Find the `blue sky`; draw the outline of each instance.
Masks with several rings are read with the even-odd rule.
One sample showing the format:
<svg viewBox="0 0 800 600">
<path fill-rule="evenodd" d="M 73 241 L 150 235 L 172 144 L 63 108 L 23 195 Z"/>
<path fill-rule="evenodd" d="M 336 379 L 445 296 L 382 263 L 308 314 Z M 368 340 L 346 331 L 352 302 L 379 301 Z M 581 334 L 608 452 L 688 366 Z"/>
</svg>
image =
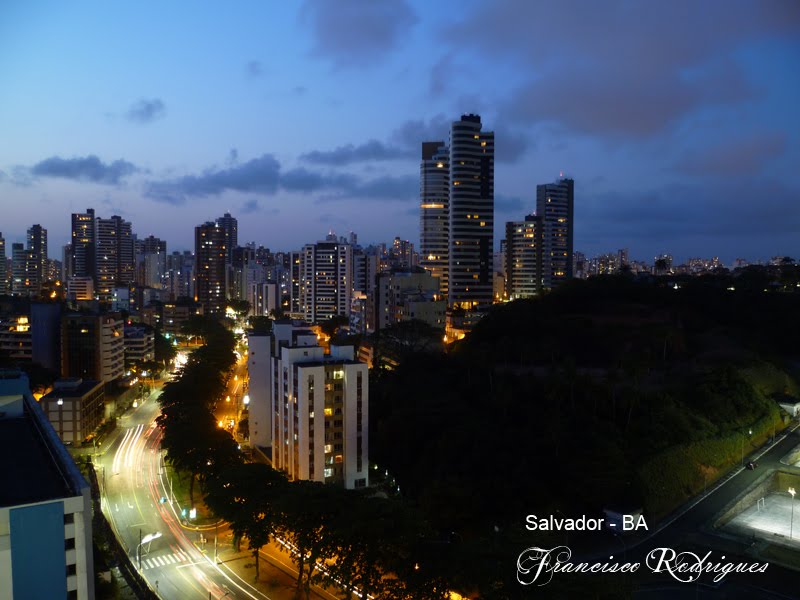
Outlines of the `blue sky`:
<svg viewBox="0 0 800 600">
<path fill-rule="evenodd" d="M 8 243 L 23 240 L 26 227 L 39 222 L 49 230 L 51 257 L 68 240 L 70 213 L 94 207 L 100 216 L 123 215 L 141 237 L 153 234 L 167 240 L 169 250 L 193 247 L 193 226 L 229 211 L 240 220 L 240 242 L 255 241 L 276 250 L 296 249 L 333 229 L 342 235 L 355 230 L 362 242 L 388 241 L 396 235 L 418 241 L 419 143 L 429 139 L 446 139 L 448 124 L 463 112 L 480 112 L 487 129 L 496 131 L 496 245 L 505 220 L 520 219 L 533 209 L 536 184 L 554 180 L 560 171 L 576 178 L 576 248 L 590 255 L 628 246 L 633 257 L 651 260 L 656 253 L 671 252 L 679 258 L 718 255 L 726 260 L 800 254 L 800 8 L 794 0 L 675 2 L 376 1 L 189 3 L 7 2 L 0 3 L 0 230 Z"/>
</svg>

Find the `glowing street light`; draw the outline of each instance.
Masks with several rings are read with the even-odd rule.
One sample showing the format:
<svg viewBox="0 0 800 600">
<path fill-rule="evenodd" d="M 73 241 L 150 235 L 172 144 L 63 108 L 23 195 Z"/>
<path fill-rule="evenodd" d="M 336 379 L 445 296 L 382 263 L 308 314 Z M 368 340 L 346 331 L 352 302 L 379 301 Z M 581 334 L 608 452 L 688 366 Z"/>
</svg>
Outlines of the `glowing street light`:
<svg viewBox="0 0 800 600">
<path fill-rule="evenodd" d="M 793 539 L 793 515 L 794 499 L 796 492 L 795 488 L 789 486 L 788 491 L 792 498 L 791 506 L 792 512 L 791 510 L 790 531 L 790 540 Z"/>
<path fill-rule="evenodd" d="M 245 395 L 243 398 L 243 403 L 245 406 L 249 405 L 250 401 L 250 399 L 249 395 Z"/>
<path fill-rule="evenodd" d="M 226 397 L 226 402 L 230 402 L 231 399 L 229 395 L 227 396 Z"/>
</svg>

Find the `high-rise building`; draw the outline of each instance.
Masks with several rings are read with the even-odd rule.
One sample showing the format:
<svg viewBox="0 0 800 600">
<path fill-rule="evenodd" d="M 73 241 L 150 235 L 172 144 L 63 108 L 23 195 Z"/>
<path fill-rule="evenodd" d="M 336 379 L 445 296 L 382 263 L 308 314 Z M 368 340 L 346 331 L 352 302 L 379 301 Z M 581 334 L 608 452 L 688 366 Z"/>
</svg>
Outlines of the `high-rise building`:
<svg viewBox="0 0 800 600">
<path fill-rule="evenodd" d="M 225 230 L 216 223 L 210 221 L 195 227 L 195 301 L 200 303 L 205 314 L 218 314 L 224 311 L 226 302 L 227 272 L 226 259 L 227 255 Z"/>
<path fill-rule="evenodd" d="M 352 288 L 352 245 L 337 240 L 335 235 L 329 235 L 327 240 L 304 246 L 300 256 L 300 312 L 305 320 L 312 323 L 323 321 L 339 315 L 348 316 L 350 311 Z"/>
<path fill-rule="evenodd" d="M 95 210 L 90 208 L 84 213 L 73 213 L 71 227 L 71 264 L 70 275 L 78 277 L 95 277 L 96 270 L 95 223 Z"/>
<path fill-rule="evenodd" d="M 452 123 L 450 135 L 449 236 L 448 299 L 450 307 L 471 310 L 489 306 L 493 299 L 493 272 L 492 265 L 494 222 L 494 133 L 483 131 L 480 116 L 469 114 Z"/>
<path fill-rule="evenodd" d="M 19 371 L 0 370 L 0 453 L 5 458 L 0 475 L 0 598 L 67 598 L 94 599 L 94 579 L 91 490 L 31 393 L 27 376 Z"/>
<path fill-rule="evenodd" d="M 562 177 L 557 183 L 537 185 L 537 206 L 536 215 L 542 219 L 543 234 L 542 239 L 542 274 L 543 288 L 549 290 L 572 278 L 573 272 L 574 191 L 574 180 Z"/>
<path fill-rule="evenodd" d="M 137 282 L 141 285 L 158 289 L 165 287 L 167 270 L 167 245 L 165 241 L 151 235 L 142 240 L 137 240 L 137 255 L 136 259 L 137 269 Z"/>
<path fill-rule="evenodd" d="M 523 221 L 506 222 L 505 255 L 505 293 L 508 300 L 532 297 L 540 293 L 542 288 L 542 221 L 540 217 L 533 215 L 527 215 Z"/>
<path fill-rule="evenodd" d="M 375 289 L 374 316 L 374 330 L 384 329 L 401 321 L 421 320 L 435 328 L 444 329 L 446 308 L 444 300 L 439 296 L 439 280 L 428 271 L 421 270 L 420 272 L 385 272 L 378 275 Z"/>
<path fill-rule="evenodd" d="M 107 383 L 122 376 L 124 372 L 124 323 L 118 314 L 111 313 L 103 315 L 96 315 L 75 313 L 66 315 L 62 318 L 61 329 L 61 373 L 64 378 L 74 377 L 101 381 Z"/>
<path fill-rule="evenodd" d="M 39 224 L 35 224 L 27 230 L 27 249 L 35 254 L 40 284 L 49 280 L 48 275 L 49 271 L 47 245 L 47 230 Z"/>
<path fill-rule="evenodd" d="M 226 264 L 231 264 L 232 260 L 232 252 L 234 248 L 238 247 L 238 220 L 229 213 L 225 213 L 223 217 L 217 218 L 216 223 L 224 230 L 226 253 Z"/>
<path fill-rule="evenodd" d="M 443 141 L 422 142 L 422 159 L 420 169 L 420 265 L 434 276 L 439 278 L 439 285 L 441 293 L 446 295 L 448 290 L 449 213 L 449 191 L 450 155 L 449 150 Z"/>
<path fill-rule="evenodd" d="M 72 255 L 72 244 L 65 244 L 62 249 L 62 262 L 60 276 L 62 282 L 66 282 L 72 275 L 73 262 Z"/>
<path fill-rule="evenodd" d="M 275 322 L 271 336 L 254 337 L 250 344 L 249 367 L 251 371 L 251 434 L 272 445 L 273 466 L 284 471 L 294 480 L 308 480 L 338 484 L 350 489 L 368 486 L 368 365 L 354 360 L 353 346 L 331 346 L 329 354 L 325 354 L 312 331 L 287 320 Z M 268 398 L 271 414 L 267 416 L 263 408 L 255 408 L 257 403 L 264 404 Z M 270 436 L 262 430 L 270 423 L 272 428 Z"/>
<path fill-rule="evenodd" d="M 22 243 L 12 243 L 12 294 L 20 296 L 38 296 L 41 289 L 41 263 L 39 259 L 39 255 L 33 251 L 25 248 Z"/>
<path fill-rule="evenodd" d="M 0 295 L 5 295 L 9 293 L 8 286 L 7 267 L 6 256 L 5 241 L 0 231 Z"/>
<path fill-rule="evenodd" d="M 134 282 L 135 274 L 134 251 L 134 241 L 130 222 L 124 220 L 119 216 L 114 215 L 109 219 L 96 218 L 96 291 L 99 299 L 106 302 L 111 300 L 113 293 L 113 288 L 119 285 L 131 286 Z"/>
<path fill-rule="evenodd" d="M 181 297 L 190 298 L 194 298 L 194 254 L 190 251 L 179 252 L 175 251 L 170 254 L 167 258 L 167 271 L 166 284 L 169 294 L 170 299 L 174 301 Z"/>
</svg>

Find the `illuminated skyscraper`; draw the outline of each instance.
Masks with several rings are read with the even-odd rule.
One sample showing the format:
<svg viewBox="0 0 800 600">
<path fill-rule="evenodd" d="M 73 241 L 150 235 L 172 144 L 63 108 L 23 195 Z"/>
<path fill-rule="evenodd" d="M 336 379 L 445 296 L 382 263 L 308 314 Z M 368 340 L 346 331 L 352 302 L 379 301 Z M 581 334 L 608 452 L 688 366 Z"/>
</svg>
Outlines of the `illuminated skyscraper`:
<svg viewBox="0 0 800 600">
<path fill-rule="evenodd" d="M 444 142 L 422 142 L 422 159 L 420 167 L 420 266 L 431 272 L 432 276 L 439 278 L 440 293 L 447 294 L 448 289 L 449 197 L 449 151 Z"/>
<path fill-rule="evenodd" d="M 90 208 L 84 213 L 72 213 L 71 240 L 71 252 L 70 257 L 72 264 L 69 275 L 79 277 L 95 277 L 96 266 L 95 229 L 95 210 Z"/>
<path fill-rule="evenodd" d="M 574 180 L 562 177 L 557 183 L 537 185 L 537 215 L 542 221 L 543 228 L 541 249 L 542 255 L 542 281 L 544 289 L 552 289 L 573 276 L 573 241 L 574 219 Z"/>
<path fill-rule="evenodd" d="M 450 307 L 470 310 L 489 306 L 493 300 L 493 271 L 492 267 L 494 222 L 494 133 L 482 131 L 480 116 L 469 114 L 452 123 L 450 135 L 448 298 Z"/>
<path fill-rule="evenodd" d="M 217 223 L 209 221 L 195 228 L 195 300 L 201 304 L 205 314 L 217 314 L 223 312 L 226 304 L 226 276 L 228 271 L 226 265 L 226 258 L 227 254 L 225 230 Z"/>
</svg>

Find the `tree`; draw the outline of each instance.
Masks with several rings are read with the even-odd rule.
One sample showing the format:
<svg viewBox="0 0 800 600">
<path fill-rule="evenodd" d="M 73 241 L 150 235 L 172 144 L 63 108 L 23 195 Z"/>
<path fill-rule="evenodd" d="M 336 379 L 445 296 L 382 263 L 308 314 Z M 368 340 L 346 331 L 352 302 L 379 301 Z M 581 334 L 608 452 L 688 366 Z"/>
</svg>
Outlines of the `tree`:
<svg viewBox="0 0 800 600">
<path fill-rule="evenodd" d="M 245 318 L 251 309 L 251 305 L 249 301 L 242 299 L 233 299 L 228 301 L 228 307 L 234 310 L 234 311 L 240 319 Z"/>
<path fill-rule="evenodd" d="M 251 316 L 248 320 L 249 328 L 256 333 L 267 334 L 272 331 L 272 325 L 273 321 L 269 317 L 263 316 Z"/>
<path fill-rule="evenodd" d="M 177 354 L 177 350 L 163 334 L 158 330 L 156 330 L 154 336 L 154 357 L 156 362 L 160 363 L 162 369 L 174 359 Z"/>
<path fill-rule="evenodd" d="M 343 315 L 337 315 L 319 323 L 320 330 L 329 337 L 333 337 L 338 329 L 341 327 L 349 324 L 349 320 L 347 316 Z"/>
<path fill-rule="evenodd" d="M 341 488 L 310 481 L 300 480 L 291 484 L 291 493 L 283 495 L 278 500 L 279 523 L 275 531 L 288 546 L 281 545 L 281 549 L 290 552 L 298 572 L 296 583 L 296 596 L 309 599 L 311 584 L 324 583 L 324 576 L 317 570 L 317 565 L 335 559 L 335 536 L 331 535 L 338 516 L 342 510 L 345 491 Z"/>
<path fill-rule="evenodd" d="M 218 473 L 209 479 L 206 486 L 206 502 L 215 514 L 229 522 L 235 539 L 246 538 L 256 561 L 256 581 L 259 576 L 259 550 L 268 543 L 278 526 L 279 513 L 276 508 L 281 498 L 288 490 L 288 484 L 284 476 L 270 467 L 259 463 L 242 463 Z"/>
</svg>

